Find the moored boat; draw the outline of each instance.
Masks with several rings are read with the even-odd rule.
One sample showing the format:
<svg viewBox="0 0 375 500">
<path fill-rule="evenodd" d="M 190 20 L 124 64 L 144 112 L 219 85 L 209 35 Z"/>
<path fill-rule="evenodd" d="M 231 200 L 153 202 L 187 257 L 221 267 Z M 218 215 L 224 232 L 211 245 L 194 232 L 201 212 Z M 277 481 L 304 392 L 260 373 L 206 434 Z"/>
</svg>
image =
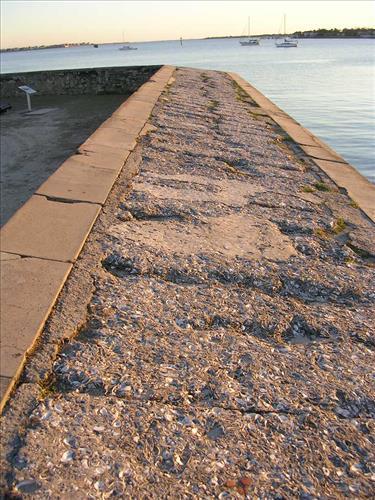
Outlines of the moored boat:
<svg viewBox="0 0 375 500">
<path fill-rule="evenodd" d="M 276 42 L 276 47 L 297 47 L 298 45 L 298 44 L 297 40 L 286 37 L 283 41 L 279 42 Z"/>
<path fill-rule="evenodd" d="M 124 41 L 124 31 L 122 34 L 122 43 L 124 44 L 123 46 L 119 48 L 119 50 L 124 51 L 137 50 L 137 47 L 132 47 L 129 43 Z"/>
<path fill-rule="evenodd" d="M 120 46 L 119 50 L 126 51 L 133 50 L 137 50 L 137 48 L 135 47 L 133 47 L 129 45 L 125 45 L 121 47 Z"/>
<path fill-rule="evenodd" d="M 257 38 L 251 38 L 250 35 L 250 17 L 248 17 L 248 39 L 243 41 L 238 42 L 243 46 L 256 46 L 260 44 L 259 39 Z"/>
<path fill-rule="evenodd" d="M 297 47 L 298 45 L 298 41 L 289 37 L 286 36 L 286 16 L 284 13 L 284 39 L 281 41 L 276 41 L 276 47 L 280 48 Z"/>
</svg>

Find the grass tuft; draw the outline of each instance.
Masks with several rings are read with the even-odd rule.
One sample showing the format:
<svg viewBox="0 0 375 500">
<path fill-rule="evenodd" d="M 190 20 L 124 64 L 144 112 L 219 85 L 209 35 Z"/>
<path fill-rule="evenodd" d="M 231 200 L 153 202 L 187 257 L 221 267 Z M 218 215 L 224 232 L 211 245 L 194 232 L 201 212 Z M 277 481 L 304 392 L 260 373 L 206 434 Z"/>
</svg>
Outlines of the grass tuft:
<svg viewBox="0 0 375 500">
<path fill-rule="evenodd" d="M 332 190 L 323 182 L 316 182 L 314 185 L 315 188 L 319 191 L 325 192 L 329 192 Z"/>
<path fill-rule="evenodd" d="M 359 205 L 353 200 L 350 201 L 350 206 L 357 209 L 359 208 Z"/>
<path fill-rule="evenodd" d="M 49 373 L 44 379 L 40 379 L 38 382 L 39 390 L 39 398 L 42 400 L 47 398 L 50 397 L 57 392 L 56 381 L 54 374 Z"/>
<path fill-rule="evenodd" d="M 212 100 L 208 105 L 208 109 L 211 111 L 215 110 L 218 106 L 219 105 L 219 101 L 215 100 Z"/>
<path fill-rule="evenodd" d="M 332 230 L 334 234 L 339 234 L 346 229 L 347 226 L 344 219 L 340 217 L 340 218 L 337 219 L 334 226 L 333 226 Z"/>
<path fill-rule="evenodd" d="M 286 142 L 294 143 L 292 142 L 294 142 L 292 138 L 288 135 L 283 136 L 281 137 L 281 141 Z"/>
<path fill-rule="evenodd" d="M 325 229 L 321 228 L 317 228 L 314 230 L 314 234 L 319 237 L 323 239 L 328 239 L 330 235 L 329 234 Z"/>
<path fill-rule="evenodd" d="M 302 191 L 306 193 L 311 193 L 315 192 L 315 189 L 312 187 L 307 185 L 302 187 Z"/>
</svg>

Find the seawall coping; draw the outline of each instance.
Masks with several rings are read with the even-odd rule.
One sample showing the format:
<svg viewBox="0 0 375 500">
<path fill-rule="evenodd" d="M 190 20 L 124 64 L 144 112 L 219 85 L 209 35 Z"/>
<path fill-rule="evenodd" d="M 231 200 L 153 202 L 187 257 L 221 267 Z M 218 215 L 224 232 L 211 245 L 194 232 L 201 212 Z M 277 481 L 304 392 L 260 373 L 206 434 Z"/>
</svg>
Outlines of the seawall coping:
<svg viewBox="0 0 375 500">
<path fill-rule="evenodd" d="M 338 162 L 341 163 L 346 163 L 344 159 L 340 156 L 321 146 L 317 145 L 318 146 L 312 146 L 302 145 L 300 146 L 307 155 L 315 159 L 320 159 Z"/>
<path fill-rule="evenodd" d="M 2 342 L 0 362 L 2 382 L 1 388 L 3 397 L 1 408 L 9 395 L 21 371 L 27 356 L 39 334 L 72 267 L 72 264 L 32 258 L 22 258 L 2 262 L 1 271 L 1 301 L 2 305 L 1 326 L 1 338 Z"/>
<path fill-rule="evenodd" d="M 120 129 L 126 134 L 138 134 L 144 124 L 144 120 L 139 119 L 131 120 L 122 118 L 118 117 L 112 117 L 108 119 L 100 125 L 100 128 L 111 128 Z"/>
<path fill-rule="evenodd" d="M 366 178 L 359 174 L 355 168 L 349 164 L 342 165 L 341 163 L 315 159 L 314 162 L 318 166 L 334 181 L 339 188 L 346 190 L 348 194 L 359 206 L 374 223 L 375 221 L 375 187 Z"/>
<path fill-rule="evenodd" d="M 291 118 L 286 116 L 282 116 L 278 114 L 273 112 L 269 112 L 268 114 L 273 120 L 276 123 L 297 143 L 302 146 L 317 147 L 318 143 L 313 136 L 308 130 L 301 126 Z"/>
<path fill-rule="evenodd" d="M 147 100 L 147 98 L 152 99 L 157 97 L 164 88 L 163 84 L 159 82 L 150 80 L 145 83 L 135 92 L 130 97 Z"/>
<path fill-rule="evenodd" d="M 71 156 L 67 161 L 73 161 L 78 163 L 92 166 L 102 168 L 111 169 L 120 172 L 124 165 L 131 151 L 125 151 L 120 154 L 109 154 L 108 152 L 92 151 L 89 149 L 80 147 L 77 152 L 77 154 Z"/>
<path fill-rule="evenodd" d="M 240 76 L 232 72 L 226 73 L 254 100 L 256 104 L 286 132 L 304 151 L 317 166 L 341 189 L 345 189 L 348 194 L 358 205 L 363 212 L 375 223 L 375 186 L 344 159 L 320 139 L 307 129 L 301 125 L 279 108 L 270 100 Z M 326 159 L 321 159 L 316 157 L 317 155 L 322 156 L 324 155 Z"/>
<path fill-rule="evenodd" d="M 32 195 L 30 199 L 24 204 L 4 226 L 1 231 L 2 243 L 2 251 L 23 256 L 66 262 L 74 262 L 79 254 L 86 238 L 100 210 L 100 205 L 89 203 L 66 203 L 48 199 L 44 196 Z"/>
<path fill-rule="evenodd" d="M 104 203 L 117 177 L 120 170 L 97 167 L 83 164 L 72 160 L 68 160 L 37 189 L 36 194 L 43 195 L 52 198 L 56 198 L 102 204 Z"/>
<path fill-rule="evenodd" d="M 77 153 L 68 158 L 51 177 L 41 185 L 33 196 L 20 208 L 0 231 L 2 243 L 1 262 L 1 281 L 2 339 L 0 372 L 1 390 L 1 412 L 17 382 L 27 356 L 32 349 L 66 280 L 121 169 L 125 166 L 131 150 L 135 148 L 137 137 L 144 128 L 156 101 L 165 87 L 175 68 L 170 66 L 162 68 L 147 82 L 138 89 L 137 98 L 125 103 L 107 120 L 78 148 Z"/>
<path fill-rule="evenodd" d="M 126 100 L 113 114 L 114 117 L 121 117 L 125 115 L 126 117 L 131 118 L 147 119 L 151 112 L 154 106 L 154 103 L 145 102 L 134 100 L 130 101 Z"/>
<path fill-rule="evenodd" d="M 0 253 L 0 262 L 11 260 L 14 260 L 22 258 L 19 255 L 7 253 L 2 251 Z"/>
<path fill-rule="evenodd" d="M 131 151 L 135 148 L 136 144 L 136 139 L 135 134 L 126 134 L 123 129 L 118 128 L 108 127 L 103 128 L 99 127 L 85 142 L 82 147 L 88 146 L 89 148 L 91 144 L 95 144 L 99 145 L 108 146 L 111 148 L 116 148 L 122 151 L 126 150 Z"/>
<path fill-rule="evenodd" d="M 89 155 L 93 156 L 97 155 L 119 161 L 123 159 L 125 153 L 130 151 L 128 148 L 123 148 L 113 147 L 109 146 L 111 145 L 99 144 L 93 141 L 89 143 L 88 140 L 78 148 L 77 153 L 79 155 Z"/>
</svg>

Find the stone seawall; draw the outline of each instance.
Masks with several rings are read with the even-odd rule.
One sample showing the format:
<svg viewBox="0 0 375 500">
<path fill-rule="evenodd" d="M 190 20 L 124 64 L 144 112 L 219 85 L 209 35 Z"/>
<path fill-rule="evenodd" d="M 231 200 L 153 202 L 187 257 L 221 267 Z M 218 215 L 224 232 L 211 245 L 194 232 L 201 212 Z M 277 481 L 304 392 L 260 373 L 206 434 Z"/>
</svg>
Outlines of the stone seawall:
<svg viewBox="0 0 375 500">
<path fill-rule="evenodd" d="M 36 192 L 2 229 L 2 313 L 4 319 L 0 381 L 5 389 L 0 458 L 0 498 L 145 498 L 359 498 L 373 498 L 373 438 L 375 409 L 371 367 L 374 363 L 375 282 L 375 188 L 341 157 L 237 75 L 202 69 L 163 67 L 102 124 Z"/>
<path fill-rule="evenodd" d="M 96 95 L 105 94 L 118 94 L 131 93 L 135 91 L 153 75 L 161 66 L 125 66 L 121 67 L 91 68 L 62 70 L 15 73 L 4 74 L 0 75 L 1 90 L 0 93 L 1 97 L 11 97 L 18 96 L 23 93 L 17 88 L 22 85 L 27 85 L 37 90 L 38 95 L 81 95 L 92 94 Z"/>
</svg>

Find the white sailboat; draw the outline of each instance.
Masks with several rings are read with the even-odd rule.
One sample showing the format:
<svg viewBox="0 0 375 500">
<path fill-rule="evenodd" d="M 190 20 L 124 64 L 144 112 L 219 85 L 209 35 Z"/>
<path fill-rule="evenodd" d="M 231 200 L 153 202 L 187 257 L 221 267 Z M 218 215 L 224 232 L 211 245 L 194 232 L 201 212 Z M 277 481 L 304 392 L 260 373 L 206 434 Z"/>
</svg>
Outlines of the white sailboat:
<svg viewBox="0 0 375 500">
<path fill-rule="evenodd" d="M 133 50 L 137 50 L 137 48 L 135 47 L 133 47 L 129 45 L 125 45 L 121 47 L 120 46 L 119 50 L 126 51 Z"/>
<path fill-rule="evenodd" d="M 119 48 L 119 50 L 126 51 L 133 50 L 137 50 L 137 47 L 133 47 L 128 44 L 130 43 L 124 42 L 124 31 L 122 35 L 124 45 L 123 46 Z"/>
<path fill-rule="evenodd" d="M 250 17 L 248 17 L 248 40 L 240 41 L 240 44 L 243 46 L 254 46 L 259 45 L 259 39 L 255 38 L 250 38 Z"/>
<path fill-rule="evenodd" d="M 297 47 L 298 45 L 298 41 L 289 37 L 286 37 L 286 16 L 284 13 L 284 40 L 280 42 L 276 42 L 276 47 L 280 48 Z"/>
</svg>

